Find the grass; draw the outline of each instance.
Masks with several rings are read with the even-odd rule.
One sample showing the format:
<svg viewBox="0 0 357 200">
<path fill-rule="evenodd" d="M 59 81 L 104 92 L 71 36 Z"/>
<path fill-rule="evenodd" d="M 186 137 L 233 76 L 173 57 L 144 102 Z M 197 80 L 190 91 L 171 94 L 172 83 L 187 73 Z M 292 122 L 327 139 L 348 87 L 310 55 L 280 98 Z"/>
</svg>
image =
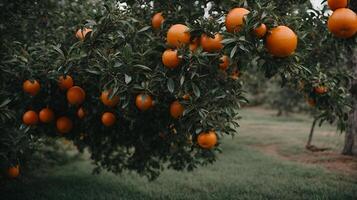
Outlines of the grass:
<svg viewBox="0 0 357 200">
<path fill-rule="evenodd" d="M 79 160 L 70 164 L 52 169 L 48 174 L 36 174 L 36 178 L 26 181 L 14 181 L 0 188 L 0 199 L 10 200 L 14 199 L 55 200 L 83 200 L 138 199 L 230 199 L 340 199 L 357 199 L 357 180 L 353 177 L 329 171 L 320 166 L 308 165 L 281 159 L 261 152 L 253 147 L 257 145 L 278 145 L 280 150 L 286 154 L 294 154 L 304 152 L 304 144 L 310 125 L 310 119 L 302 115 L 296 115 L 289 117 L 277 118 L 273 116 L 273 112 L 261 109 L 249 108 L 242 111 L 244 118 L 241 122 L 242 126 L 239 130 L 239 135 L 232 139 L 228 137 L 224 139 L 222 148 L 224 152 L 215 164 L 198 169 L 193 172 L 178 172 L 170 170 L 165 171 L 155 182 L 149 182 L 144 178 L 131 173 L 116 176 L 110 173 L 103 173 L 99 175 L 91 175 L 92 166 L 89 161 Z M 343 140 L 342 136 L 335 133 L 334 127 L 325 126 L 317 130 L 315 140 L 317 145 L 331 146 L 337 149 Z"/>
</svg>

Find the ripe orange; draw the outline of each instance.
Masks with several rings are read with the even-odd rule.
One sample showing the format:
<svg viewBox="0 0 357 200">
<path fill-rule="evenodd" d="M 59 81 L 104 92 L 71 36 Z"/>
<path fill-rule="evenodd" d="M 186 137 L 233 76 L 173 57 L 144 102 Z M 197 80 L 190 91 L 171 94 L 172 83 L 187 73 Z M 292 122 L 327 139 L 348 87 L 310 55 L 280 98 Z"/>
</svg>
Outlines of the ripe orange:
<svg viewBox="0 0 357 200">
<path fill-rule="evenodd" d="M 156 13 L 152 18 L 152 26 L 154 30 L 157 30 L 161 28 L 161 25 L 164 21 L 164 17 L 162 16 L 162 12 L 158 12 L 160 13 Z"/>
<path fill-rule="evenodd" d="M 35 96 L 40 90 L 40 85 L 38 81 L 36 80 L 26 80 L 23 84 L 23 91 L 27 93 L 32 96 Z"/>
<path fill-rule="evenodd" d="M 170 108 L 170 113 L 172 117 L 176 119 L 180 118 L 183 114 L 184 110 L 184 107 L 179 101 L 175 101 L 171 103 Z"/>
<path fill-rule="evenodd" d="M 208 52 L 212 52 L 221 51 L 219 50 L 223 49 L 223 44 L 221 42 L 223 38 L 218 32 L 217 34 L 215 34 L 214 38 L 212 38 L 204 34 L 203 36 L 202 34 L 201 40 L 200 42 L 203 49 L 204 50 Z"/>
<path fill-rule="evenodd" d="M 12 166 L 7 169 L 7 176 L 10 178 L 17 178 L 19 176 L 20 172 L 19 165 L 15 165 L 17 166 Z"/>
<path fill-rule="evenodd" d="M 115 121 L 116 123 L 116 118 L 114 114 L 110 112 L 106 112 L 102 115 L 101 120 L 103 124 L 104 125 L 108 127 L 114 125 Z"/>
<path fill-rule="evenodd" d="M 337 9 L 342 8 L 346 8 L 348 4 L 348 0 L 328 0 L 328 5 L 331 10 L 335 11 Z"/>
<path fill-rule="evenodd" d="M 100 98 L 103 104 L 109 107 L 113 107 L 117 105 L 118 104 L 120 99 L 118 95 L 117 97 L 116 95 L 111 98 L 109 98 L 110 94 L 110 91 L 106 90 L 102 92 Z"/>
<path fill-rule="evenodd" d="M 165 67 L 172 69 L 177 68 L 180 63 L 180 59 L 179 59 L 177 50 L 175 50 L 167 49 L 162 55 L 162 61 Z"/>
<path fill-rule="evenodd" d="M 310 98 L 309 97 L 307 101 L 308 103 L 311 107 L 317 106 L 316 105 L 316 101 L 314 99 Z"/>
<path fill-rule="evenodd" d="M 227 70 L 228 66 L 229 68 L 230 61 L 228 56 L 224 55 L 220 58 L 220 62 L 219 67 L 221 70 Z"/>
<path fill-rule="evenodd" d="M 35 111 L 31 110 L 30 110 L 28 111 L 27 111 L 23 114 L 22 119 L 24 124 L 27 125 L 36 125 L 38 122 L 38 115 Z"/>
<path fill-rule="evenodd" d="M 167 41 L 168 45 L 175 47 L 179 47 L 185 44 L 189 44 L 190 42 L 190 36 L 189 29 L 187 26 L 180 24 L 175 24 L 170 27 L 167 34 Z"/>
<path fill-rule="evenodd" d="M 136 105 L 138 109 L 142 111 L 146 111 L 147 110 L 153 106 L 153 101 L 151 96 L 146 94 L 139 94 L 138 96 L 137 94 L 136 101 Z"/>
<path fill-rule="evenodd" d="M 298 41 L 297 35 L 288 27 L 284 26 L 279 26 L 271 30 L 266 39 L 266 43 L 265 45 L 269 53 L 277 57 L 286 57 L 292 55 L 295 51 L 297 47 Z"/>
<path fill-rule="evenodd" d="M 196 39 L 193 39 L 189 45 L 189 49 L 193 52 L 198 48 L 200 40 L 199 38 L 194 38 Z"/>
<path fill-rule="evenodd" d="M 39 120 L 44 123 L 49 123 L 54 120 L 54 113 L 51 109 L 47 108 L 42 109 L 39 113 Z"/>
<path fill-rule="evenodd" d="M 314 88 L 315 93 L 320 94 L 324 94 L 328 92 L 328 88 L 325 86 L 318 86 Z"/>
<path fill-rule="evenodd" d="M 257 38 L 261 39 L 262 38 L 266 35 L 267 31 L 267 26 L 263 23 L 255 29 L 254 30 L 254 34 L 255 34 Z"/>
<path fill-rule="evenodd" d="M 214 131 L 210 131 L 208 132 L 204 132 L 200 133 L 197 139 L 198 143 L 201 148 L 208 149 L 212 149 L 217 143 L 217 136 L 215 132 Z"/>
<path fill-rule="evenodd" d="M 79 119 L 83 119 L 84 118 L 86 114 L 84 109 L 82 108 L 84 107 L 80 107 L 77 112 L 77 115 Z"/>
<path fill-rule="evenodd" d="M 81 87 L 77 86 L 72 86 L 67 92 L 67 99 L 69 103 L 73 105 L 77 105 L 82 104 L 85 99 L 86 94 L 85 93 L 85 92 Z"/>
<path fill-rule="evenodd" d="M 339 38 L 349 38 L 353 36 L 357 33 L 357 16 L 355 12 L 347 8 L 341 8 L 336 10 L 335 10 L 328 20 L 328 28 L 331 33 L 335 36 Z"/>
<path fill-rule="evenodd" d="M 191 96 L 190 94 L 186 94 L 182 96 L 182 99 L 185 100 L 190 100 Z"/>
<path fill-rule="evenodd" d="M 73 126 L 73 124 L 71 120 L 67 117 L 61 117 L 57 119 L 56 126 L 58 131 L 63 134 L 68 133 L 72 130 Z"/>
<path fill-rule="evenodd" d="M 233 72 L 232 73 L 230 76 L 230 78 L 234 80 L 238 80 L 240 75 L 240 74 L 239 70 L 236 70 Z"/>
<path fill-rule="evenodd" d="M 68 75 L 64 75 L 66 76 L 60 76 L 58 82 L 58 84 L 61 90 L 67 90 L 72 87 L 74 83 L 72 77 Z"/>
<path fill-rule="evenodd" d="M 244 18 L 250 11 L 244 8 L 234 8 L 227 14 L 225 22 L 227 31 L 232 33 L 240 31 L 241 28 L 244 24 Z"/>
<path fill-rule="evenodd" d="M 79 41 L 84 41 L 85 37 L 88 33 L 92 32 L 92 29 L 88 28 L 84 28 L 82 29 L 78 29 L 75 35 L 77 39 L 81 40 Z"/>
</svg>

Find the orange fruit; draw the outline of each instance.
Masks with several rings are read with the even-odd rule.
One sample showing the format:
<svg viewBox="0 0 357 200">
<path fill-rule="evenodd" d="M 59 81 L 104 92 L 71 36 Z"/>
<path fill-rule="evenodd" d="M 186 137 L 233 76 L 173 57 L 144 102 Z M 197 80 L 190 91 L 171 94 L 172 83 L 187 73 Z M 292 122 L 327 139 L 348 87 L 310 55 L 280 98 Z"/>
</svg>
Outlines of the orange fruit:
<svg viewBox="0 0 357 200">
<path fill-rule="evenodd" d="M 109 107 L 113 107 L 117 105 L 118 104 L 120 99 L 118 95 L 117 97 L 116 95 L 111 98 L 109 98 L 110 94 L 110 91 L 106 90 L 102 92 L 100 98 L 103 104 Z"/>
<path fill-rule="evenodd" d="M 36 80 L 26 80 L 23 84 L 23 91 L 27 93 L 32 96 L 35 96 L 40 90 L 40 85 L 38 81 Z"/>
<path fill-rule="evenodd" d="M 67 117 L 61 117 L 57 119 L 56 126 L 58 131 L 63 134 L 68 133 L 72 130 L 73 126 L 73 124 L 71 120 Z"/>
<path fill-rule="evenodd" d="M 190 100 L 191 96 L 190 94 L 186 94 L 182 96 L 182 99 L 185 100 Z"/>
<path fill-rule="evenodd" d="M 172 69 L 177 68 L 180 63 L 180 59 L 179 59 L 177 50 L 175 50 L 167 49 L 162 55 L 162 63 L 163 63 L 165 67 Z"/>
<path fill-rule="evenodd" d="M 262 24 L 255 29 L 254 28 L 254 33 L 256 37 L 260 39 L 264 37 L 266 35 L 267 31 L 267 27 L 263 22 Z"/>
<path fill-rule="evenodd" d="M 346 8 L 348 5 L 348 0 L 328 0 L 328 5 L 331 10 L 335 11 L 337 9 L 342 8 Z"/>
<path fill-rule="evenodd" d="M 328 92 L 328 88 L 324 86 L 318 86 L 314 88 L 315 93 L 320 94 L 324 94 Z"/>
<path fill-rule="evenodd" d="M 44 123 L 49 123 L 54 120 L 54 113 L 51 109 L 47 108 L 42 109 L 39 113 L 39 120 Z"/>
<path fill-rule="evenodd" d="M 82 104 L 85 99 L 86 94 L 85 93 L 85 92 L 81 87 L 77 86 L 72 86 L 67 92 L 67 99 L 69 103 L 69 104 L 73 105 L 77 105 Z"/>
<path fill-rule="evenodd" d="M 84 41 L 85 37 L 88 33 L 92 32 L 92 29 L 88 28 L 84 28 L 82 29 L 78 29 L 75 35 L 77 39 L 81 40 L 79 41 Z"/>
<path fill-rule="evenodd" d="M 198 143 L 201 148 L 208 149 L 212 149 L 217 143 L 217 136 L 215 132 L 214 131 L 210 131 L 208 132 L 204 132 L 200 133 L 197 139 Z"/>
<path fill-rule="evenodd" d="M 196 38 L 192 40 L 189 45 L 189 49 L 193 52 L 198 48 L 200 40 L 199 38 Z"/>
<path fill-rule="evenodd" d="M 101 120 L 103 124 L 104 125 L 108 127 L 114 125 L 115 121 L 116 123 L 116 118 L 114 114 L 110 112 L 106 112 L 102 115 Z"/>
<path fill-rule="evenodd" d="M 17 178 L 19 176 L 20 172 L 19 165 L 15 165 L 17 166 L 12 166 L 7 169 L 7 176 L 10 178 Z"/>
<path fill-rule="evenodd" d="M 265 45 L 269 53 L 277 57 L 286 57 L 292 55 L 295 51 L 297 47 L 298 41 L 297 35 L 288 27 L 284 26 L 279 26 L 271 30 L 266 39 L 266 43 Z"/>
<path fill-rule="evenodd" d="M 152 26 L 154 30 L 157 30 L 161 28 L 161 25 L 164 21 L 164 17 L 162 16 L 162 12 L 158 12 L 160 13 L 156 13 L 152 18 Z"/>
<path fill-rule="evenodd" d="M 219 67 L 221 70 L 227 70 L 228 66 L 229 68 L 230 61 L 228 56 L 224 55 L 220 58 L 220 62 Z"/>
<path fill-rule="evenodd" d="M 170 113 L 173 118 L 177 119 L 181 117 L 183 115 L 184 109 L 183 105 L 178 101 L 175 101 L 171 103 L 170 108 Z"/>
<path fill-rule="evenodd" d="M 147 110 L 153 106 L 153 101 L 151 96 L 146 94 L 139 94 L 138 96 L 137 94 L 136 101 L 136 105 L 138 109 L 142 111 L 146 111 Z"/>
<path fill-rule="evenodd" d="M 205 35 L 202 35 L 200 43 L 203 49 L 204 50 L 208 52 L 216 52 L 221 50 L 222 48 L 223 50 L 223 44 L 220 42 L 224 39 L 223 38 L 218 32 L 217 34 L 215 34 L 214 38 L 212 38 L 204 34 Z"/>
<path fill-rule="evenodd" d="M 307 101 L 308 103 L 311 107 L 317 106 L 316 105 L 316 101 L 314 99 L 310 98 L 309 97 Z"/>
<path fill-rule="evenodd" d="M 86 114 L 84 109 L 82 108 L 84 107 L 80 107 L 77 111 L 77 115 L 79 119 L 83 119 L 85 117 L 85 113 Z"/>
<path fill-rule="evenodd" d="M 167 34 L 167 41 L 168 45 L 175 47 L 179 47 L 183 45 L 191 43 L 190 42 L 190 36 L 189 29 L 187 26 L 180 24 L 175 24 L 170 27 Z"/>
<path fill-rule="evenodd" d="M 347 8 L 341 8 L 336 10 L 335 10 L 328 20 L 328 28 L 331 33 L 335 36 L 339 38 L 349 38 L 355 35 L 357 31 L 357 16 L 355 12 Z"/>
<path fill-rule="evenodd" d="M 231 10 L 230 10 L 226 17 L 226 18 L 225 22 L 227 31 L 232 33 L 240 31 L 241 28 L 244 24 L 244 18 L 248 13 L 249 15 L 250 11 L 244 8 L 235 8 Z"/>
<path fill-rule="evenodd" d="M 232 73 L 230 76 L 230 78 L 234 80 L 238 80 L 239 76 L 240 76 L 240 72 L 237 70 L 236 70 L 233 72 Z"/>
<path fill-rule="evenodd" d="M 59 86 L 61 90 L 67 90 L 72 87 L 74 83 L 72 77 L 68 75 L 64 75 L 66 76 L 60 76 L 58 82 L 58 86 Z"/>
<path fill-rule="evenodd" d="M 27 111 L 23 114 L 22 119 L 24 124 L 27 125 L 36 125 L 38 122 L 38 115 L 35 111 L 31 110 L 30 110 L 28 111 Z"/>
</svg>

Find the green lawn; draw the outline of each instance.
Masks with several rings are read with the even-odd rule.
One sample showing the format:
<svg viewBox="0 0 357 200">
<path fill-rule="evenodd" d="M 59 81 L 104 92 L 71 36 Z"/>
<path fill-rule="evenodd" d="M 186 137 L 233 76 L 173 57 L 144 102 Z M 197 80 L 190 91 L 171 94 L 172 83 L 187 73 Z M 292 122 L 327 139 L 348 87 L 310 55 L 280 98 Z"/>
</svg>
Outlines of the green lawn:
<svg viewBox="0 0 357 200">
<path fill-rule="evenodd" d="M 215 164 L 198 169 L 193 172 L 178 172 L 167 170 L 154 182 L 149 182 L 143 177 L 128 173 L 118 176 L 108 173 L 103 173 L 99 175 L 91 175 L 92 166 L 89 161 L 79 160 L 71 164 L 54 168 L 48 174 L 38 175 L 32 181 L 15 181 L 5 186 L 0 188 L 0 199 L 8 200 L 15 199 L 52 200 L 50 199 L 73 200 L 146 199 L 242 199 L 357 199 L 357 180 L 355 176 L 348 176 L 341 173 L 329 171 L 320 166 L 300 163 L 291 161 L 267 154 L 256 148 L 258 146 L 275 145 L 279 147 L 279 152 L 283 155 L 296 155 L 304 152 L 304 144 L 310 125 L 310 121 L 306 116 L 300 115 L 278 118 L 274 116 L 274 112 L 255 108 L 249 108 L 242 111 L 243 120 L 241 121 L 242 127 L 238 130 L 239 134 L 234 138 L 225 138 L 222 145 L 223 152 Z M 316 130 L 315 144 L 321 146 L 327 146 L 338 149 L 341 144 L 343 136 L 336 134 L 334 127 L 326 126 Z"/>
</svg>

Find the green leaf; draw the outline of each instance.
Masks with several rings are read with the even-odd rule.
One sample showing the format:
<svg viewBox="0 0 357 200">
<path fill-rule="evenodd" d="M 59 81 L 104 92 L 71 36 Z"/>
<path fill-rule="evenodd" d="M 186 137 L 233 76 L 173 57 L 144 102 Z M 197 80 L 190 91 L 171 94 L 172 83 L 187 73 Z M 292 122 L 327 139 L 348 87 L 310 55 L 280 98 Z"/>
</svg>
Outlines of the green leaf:
<svg viewBox="0 0 357 200">
<path fill-rule="evenodd" d="M 148 26 L 144 27 L 137 32 L 138 33 L 144 32 L 145 31 L 151 28 L 151 26 Z"/>
<path fill-rule="evenodd" d="M 199 87 L 194 83 L 192 83 L 192 88 L 194 93 L 196 97 L 200 97 L 200 93 L 201 95 Z"/>
<path fill-rule="evenodd" d="M 172 93 L 174 92 L 174 82 L 172 78 L 169 78 L 167 82 L 167 87 L 169 92 Z"/>
</svg>

